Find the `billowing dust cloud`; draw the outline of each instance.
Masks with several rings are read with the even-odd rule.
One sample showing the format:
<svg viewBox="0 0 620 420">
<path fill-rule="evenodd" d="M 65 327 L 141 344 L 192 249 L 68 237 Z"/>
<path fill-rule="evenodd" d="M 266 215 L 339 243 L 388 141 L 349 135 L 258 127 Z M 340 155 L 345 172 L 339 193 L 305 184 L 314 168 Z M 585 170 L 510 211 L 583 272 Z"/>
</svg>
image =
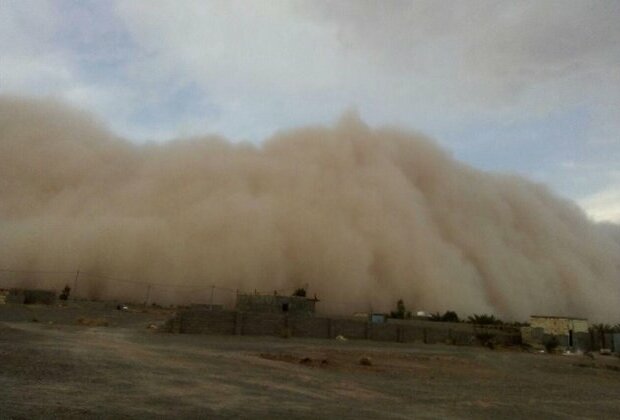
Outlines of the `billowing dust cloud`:
<svg viewBox="0 0 620 420">
<path fill-rule="evenodd" d="M 55 103 L 4 97 L 0 102 L 0 269 L 42 270 L 50 273 L 6 272 L 0 281 L 41 286 L 72 284 L 73 275 L 52 272 L 82 270 L 77 295 L 143 300 L 145 284 L 123 283 L 114 278 L 154 284 L 149 298 L 160 303 L 207 302 L 211 297 L 211 285 L 216 285 L 214 301 L 228 303 L 236 291 L 291 289 L 304 285 L 321 299 L 319 310 L 335 313 L 392 309 L 401 297 L 409 309 L 433 311 L 455 310 L 462 315 L 487 312 L 511 319 L 524 319 L 532 313 L 584 316 L 605 320 L 620 318 L 620 243 L 604 228 L 590 222 L 576 205 L 555 196 L 544 187 L 514 176 L 484 173 L 454 160 L 425 137 L 391 129 L 371 129 L 354 117 L 345 117 L 332 128 L 306 128 L 279 134 L 260 145 L 233 144 L 216 137 L 185 139 L 159 144 L 137 145 L 117 138 L 87 116 Z"/>
</svg>

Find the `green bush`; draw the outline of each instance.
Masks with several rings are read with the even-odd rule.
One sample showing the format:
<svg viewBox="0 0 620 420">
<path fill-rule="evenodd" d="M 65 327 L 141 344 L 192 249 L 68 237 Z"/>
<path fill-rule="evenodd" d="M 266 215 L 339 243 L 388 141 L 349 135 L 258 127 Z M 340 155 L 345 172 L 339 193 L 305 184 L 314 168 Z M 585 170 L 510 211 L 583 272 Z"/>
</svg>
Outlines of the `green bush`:
<svg viewBox="0 0 620 420">
<path fill-rule="evenodd" d="M 438 312 L 431 314 L 431 321 L 444 322 L 460 322 L 460 320 L 456 312 L 454 311 L 447 311 L 442 315 Z"/>
<path fill-rule="evenodd" d="M 64 301 L 68 300 L 70 293 L 71 288 L 67 285 L 66 285 L 59 297 L 60 300 L 64 300 Z"/>
<path fill-rule="evenodd" d="M 406 310 L 403 299 L 399 299 L 397 303 L 397 307 L 396 311 L 392 311 L 391 310 L 389 318 L 400 319 L 409 319 L 412 317 L 411 312 Z"/>
<path fill-rule="evenodd" d="M 306 288 L 299 288 L 295 290 L 292 296 L 302 297 L 306 297 L 307 293 L 305 289 Z"/>
<path fill-rule="evenodd" d="M 478 325 L 500 325 L 504 323 L 493 315 L 483 314 L 477 315 L 479 314 L 475 314 L 473 315 L 468 317 L 468 322 Z"/>
</svg>

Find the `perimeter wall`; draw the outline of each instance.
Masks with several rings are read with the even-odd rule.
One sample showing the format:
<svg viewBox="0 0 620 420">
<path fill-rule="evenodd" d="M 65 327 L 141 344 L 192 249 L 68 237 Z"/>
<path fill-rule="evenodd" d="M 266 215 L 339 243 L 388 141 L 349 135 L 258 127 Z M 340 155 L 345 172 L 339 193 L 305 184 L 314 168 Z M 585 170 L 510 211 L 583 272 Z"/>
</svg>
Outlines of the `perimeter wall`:
<svg viewBox="0 0 620 420">
<path fill-rule="evenodd" d="M 216 311 L 200 309 L 189 309 L 178 312 L 175 317 L 169 320 L 168 327 L 171 332 L 199 334 L 240 335 L 257 335 L 316 338 L 334 338 L 340 335 L 349 339 L 365 339 L 383 341 L 406 342 L 442 343 L 468 345 L 485 343 L 490 341 L 495 344 L 512 345 L 521 344 L 521 334 L 517 331 L 486 327 L 463 323 L 450 323 L 423 321 L 390 320 L 386 323 L 369 323 L 366 319 L 311 317 L 299 317 L 283 314 L 230 311 Z"/>
</svg>

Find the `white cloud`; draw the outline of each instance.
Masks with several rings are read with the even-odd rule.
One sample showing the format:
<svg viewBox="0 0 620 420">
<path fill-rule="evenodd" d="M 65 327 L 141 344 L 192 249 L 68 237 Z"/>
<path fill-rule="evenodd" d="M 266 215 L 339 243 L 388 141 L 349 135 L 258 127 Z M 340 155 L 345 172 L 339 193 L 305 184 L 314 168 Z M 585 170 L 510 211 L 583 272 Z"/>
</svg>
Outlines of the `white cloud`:
<svg viewBox="0 0 620 420">
<path fill-rule="evenodd" d="M 363 116 L 375 122 L 406 122 L 413 127 L 427 129 L 477 118 L 525 119 L 542 117 L 558 108 L 581 104 L 593 107 L 593 113 L 604 113 L 609 106 L 618 103 L 616 70 L 620 59 L 620 31 L 614 23 L 620 18 L 620 9 L 615 2 L 580 2 L 456 2 L 449 6 L 436 2 L 273 2 L 256 3 L 185 1 L 182 8 L 177 1 L 119 2 L 117 10 L 136 41 L 150 55 L 136 67 L 136 72 L 164 79 L 175 77 L 198 82 L 223 108 L 223 114 L 236 113 L 238 119 L 261 113 L 261 102 L 271 109 L 259 120 L 267 127 L 286 125 L 294 113 L 308 120 L 327 118 L 326 103 L 340 108 L 357 105 Z M 263 132 L 265 127 L 255 126 L 256 131 Z"/>
<path fill-rule="evenodd" d="M 59 53 L 51 47 L 49 41 L 59 24 L 59 18 L 51 3 L 46 1 L 21 1 L 19 2 L 3 2 L 0 8 L 0 89 L 5 92 L 47 94 L 52 93 L 55 89 L 65 87 L 72 81 L 72 69 Z"/>
<path fill-rule="evenodd" d="M 620 182 L 618 184 L 607 188 L 602 191 L 585 198 L 579 201 L 580 206 L 596 221 L 609 221 L 620 224 Z"/>
</svg>

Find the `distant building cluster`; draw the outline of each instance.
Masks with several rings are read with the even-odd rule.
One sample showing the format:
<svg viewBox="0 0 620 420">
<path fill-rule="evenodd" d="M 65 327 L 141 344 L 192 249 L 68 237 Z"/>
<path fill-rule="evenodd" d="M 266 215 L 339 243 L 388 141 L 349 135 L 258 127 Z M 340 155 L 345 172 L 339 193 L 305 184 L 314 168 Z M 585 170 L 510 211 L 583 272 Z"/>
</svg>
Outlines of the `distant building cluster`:
<svg viewBox="0 0 620 420">
<path fill-rule="evenodd" d="M 243 312 L 280 313 L 284 313 L 293 315 L 308 316 L 314 315 L 315 311 L 315 306 L 318 299 L 314 298 L 308 298 L 304 296 L 284 296 L 275 294 L 271 295 L 251 294 L 244 294 L 240 293 L 237 295 L 236 310 Z"/>
</svg>

